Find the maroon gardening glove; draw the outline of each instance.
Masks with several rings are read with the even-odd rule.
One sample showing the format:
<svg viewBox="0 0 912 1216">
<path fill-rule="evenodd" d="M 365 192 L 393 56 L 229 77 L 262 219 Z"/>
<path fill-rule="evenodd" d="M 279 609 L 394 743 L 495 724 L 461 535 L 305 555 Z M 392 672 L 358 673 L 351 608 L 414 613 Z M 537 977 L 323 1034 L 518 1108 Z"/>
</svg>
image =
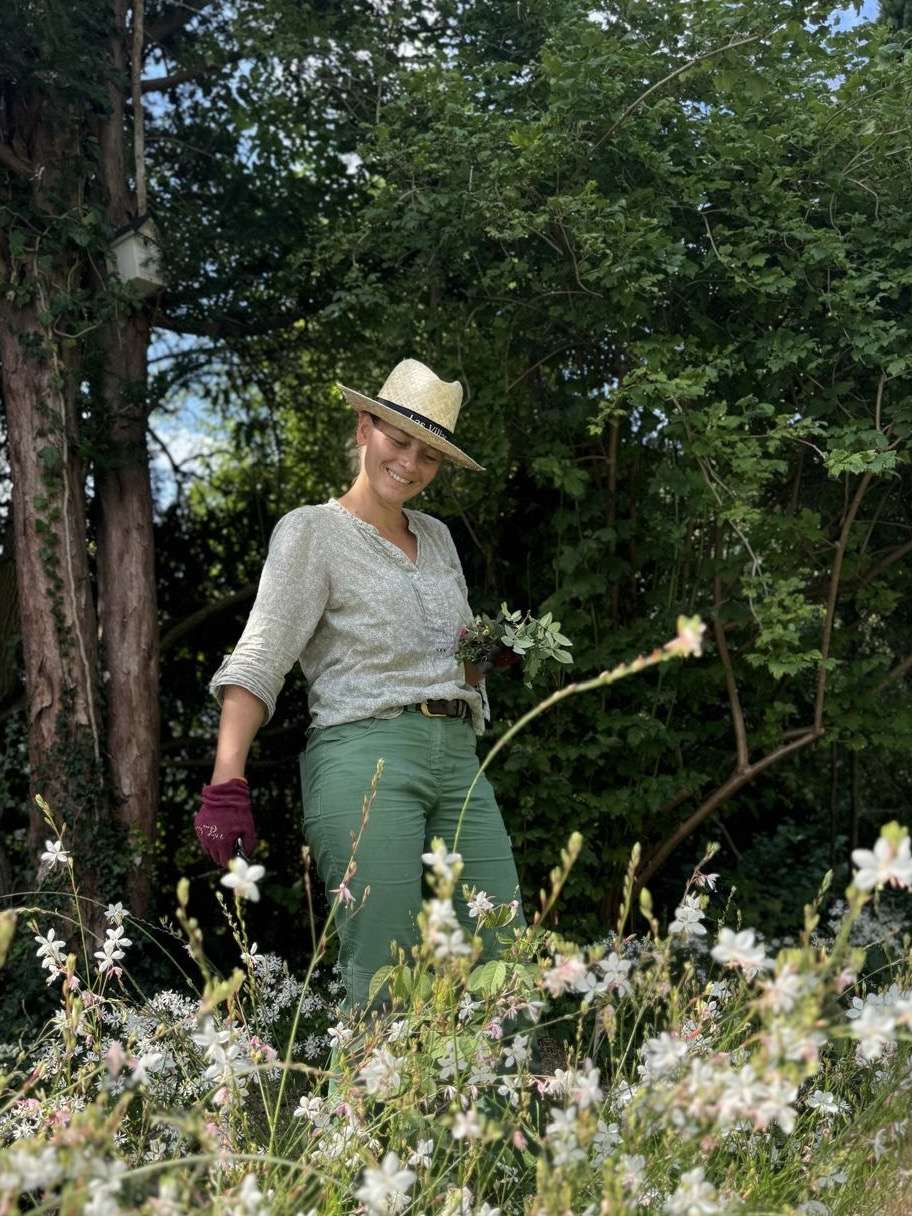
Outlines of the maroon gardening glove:
<svg viewBox="0 0 912 1216">
<path fill-rule="evenodd" d="M 503 646 L 500 646 L 493 659 L 493 667 L 497 669 L 508 668 L 522 662 L 521 656 L 511 649 Z"/>
<path fill-rule="evenodd" d="M 253 854 L 257 841 L 255 825 L 252 813 L 249 787 L 243 778 L 234 778 L 229 781 L 203 786 L 201 807 L 194 817 L 193 825 L 202 848 L 212 861 L 225 869 L 235 853 L 235 845 L 239 838 L 244 852 L 249 856 Z"/>
<path fill-rule="evenodd" d="M 495 650 L 487 657 L 478 661 L 474 666 L 478 678 L 482 677 L 495 669 L 505 669 L 522 662 L 521 656 L 508 647 L 498 644 Z"/>
</svg>

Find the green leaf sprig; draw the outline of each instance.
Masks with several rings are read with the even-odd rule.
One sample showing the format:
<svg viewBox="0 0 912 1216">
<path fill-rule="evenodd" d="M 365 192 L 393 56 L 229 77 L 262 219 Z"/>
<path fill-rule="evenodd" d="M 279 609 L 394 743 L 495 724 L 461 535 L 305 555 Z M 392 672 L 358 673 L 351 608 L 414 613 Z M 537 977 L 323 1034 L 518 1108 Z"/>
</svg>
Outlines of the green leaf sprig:
<svg viewBox="0 0 912 1216">
<path fill-rule="evenodd" d="M 524 684 L 530 688 L 547 662 L 567 664 L 573 661 L 570 652 L 573 643 L 560 632 L 560 623 L 554 620 L 550 611 L 540 618 L 534 617 L 530 612 L 512 611 L 503 602 L 495 618 L 479 613 L 471 625 L 460 632 L 456 650 L 456 660 L 472 663 L 484 673 L 499 664 L 498 660 L 515 654 L 522 663 Z"/>
</svg>

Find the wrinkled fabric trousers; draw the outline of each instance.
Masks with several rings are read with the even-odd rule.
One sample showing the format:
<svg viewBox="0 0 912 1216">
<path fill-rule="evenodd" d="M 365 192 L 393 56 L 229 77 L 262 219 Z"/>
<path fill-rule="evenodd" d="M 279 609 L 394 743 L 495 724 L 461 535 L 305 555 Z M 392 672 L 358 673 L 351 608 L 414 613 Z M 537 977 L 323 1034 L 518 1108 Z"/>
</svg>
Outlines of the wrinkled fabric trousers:
<svg viewBox="0 0 912 1216">
<path fill-rule="evenodd" d="M 344 1008 L 367 1010 L 370 980 L 378 969 L 396 960 L 390 949 L 393 941 L 406 951 L 421 938 L 416 918 L 422 907 L 422 853 L 430 851 L 432 838 L 440 836 L 451 850 L 467 790 L 478 770 L 475 733 L 469 720 L 427 717 L 410 708 L 394 719 L 372 718 L 314 730 L 300 761 L 305 833 L 327 893 L 337 889 L 345 874 L 362 818 L 362 806 L 380 757 L 385 764 L 355 856 L 357 868 L 347 884 L 355 900 L 338 908 L 336 921 L 340 942 L 339 959 L 345 991 Z M 497 957 L 500 947 L 495 935 L 511 936 L 513 928 L 526 926 L 511 844 L 491 785 L 484 775 L 476 785 L 462 821 L 458 843 L 464 866 L 453 897 L 454 910 L 466 934 L 480 936 L 486 958 Z M 494 904 L 520 900 L 516 918 L 507 928 L 478 930 L 461 889 L 463 885 L 485 892 Z M 388 994 L 382 988 L 371 1003 L 377 1008 Z"/>
</svg>

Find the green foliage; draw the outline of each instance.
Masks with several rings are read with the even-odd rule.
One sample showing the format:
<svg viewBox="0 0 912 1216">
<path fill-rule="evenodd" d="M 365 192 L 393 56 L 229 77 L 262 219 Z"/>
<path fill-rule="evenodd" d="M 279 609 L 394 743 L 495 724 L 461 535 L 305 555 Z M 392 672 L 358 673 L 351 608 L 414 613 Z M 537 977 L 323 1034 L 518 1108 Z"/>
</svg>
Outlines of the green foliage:
<svg viewBox="0 0 912 1216">
<path fill-rule="evenodd" d="M 272 525 L 285 510 L 344 488 L 351 421 L 334 381 L 378 386 L 397 357 L 413 354 L 468 386 L 459 443 L 485 459 L 486 477 L 445 469 L 420 504 L 449 521 L 463 557 L 474 609 L 494 614 L 503 601 L 558 618 L 574 645 L 570 679 L 607 669 L 672 637 L 677 614 L 699 611 L 724 629 L 752 762 L 781 748 L 812 723 L 834 555 L 846 510 L 863 477 L 872 478 L 847 541 L 826 660 L 825 740 L 860 757 L 859 801 L 888 817 L 908 801 L 911 706 L 899 669 L 909 647 L 910 570 L 898 556 L 912 526 L 907 447 L 912 423 L 907 121 L 912 67 L 885 24 L 833 31 L 827 5 L 777 0 L 581 4 L 573 0 L 535 0 L 519 5 L 399 6 L 382 18 L 368 5 L 214 5 L 163 44 L 158 69 L 241 55 L 245 70 L 215 72 L 149 106 L 150 192 L 162 232 L 170 285 L 156 318 L 182 337 L 154 368 L 149 402 L 204 428 L 224 455 L 156 525 L 162 632 L 256 582 Z M 561 916 L 582 933 L 600 933 L 612 919 L 630 841 L 641 839 L 647 859 L 734 772 L 735 742 L 725 668 L 710 635 L 705 659 L 555 710 L 499 758 L 492 774 L 508 820 L 528 900 L 545 881 L 555 827 L 572 821 L 587 837 Z M 243 626 L 250 594 L 167 646 L 163 682 L 163 800 L 155 858 L 163 874 L 196 858 L 189 822 L 217 721 L 204 684 Z M 282 897 L 258 910 L 257 934 L 268 940 L 304 907 L 296 758 L 307 724 L 304 687 L 290 675 L 277 719 L 257 742 L 250 774 L 270 822 L 262 853 Z M 833 829 L 827 751 L 816 746 L 776 762 L 727 803 L 724 867 L 787 818 L 848 841 L 851 798 L 840 770 Z M 98 13 L 78 4 L 66 64 L 58 28 L 25 30 L 26 4 L 0 14 L 4 61 L 32 80 L 34 46 L 59 70 L 62 93 L 101 97 L 103 72 L 87 78 Z M 17 272 L 47 257 L 98 259 L 108 235 L 94 198 L 33 225 L 10 204 L 0 217 Z M 129 299 L 94 294 L 82 276 L 55 278 L 45 317 L 70 333 L 133 307 Z M 528 695 L 514 674 L 490 677 L 494 740 L 529 707 Z M 106 421 L 91 387 L 85 400 L 87 456 L 105 460 Z M 77 132 L 83 167 L 97 157 L 89 123 Z M 5 285 L 28 302 L 35 287 L 20 273 Z M 678 887 L 673 854 L 666 889 Z M 169 9 L 149 3 L 150 22 Z"/>
<path fill-rule="evenodd" d="M 476 607 L 489 610 L 502 600 L 555 614 L 575 643 L 573 676 L 599 670 L 665 640 L 679 611 L 715 612 L 725 631 L 753 758 L 776 749 L 812 723 L 834 542 L 860 473 L 874 478 L 848 545 L 826 665 L 833 695 L 824 712 L 829 739 L 850 733 L 845 693 L 873 709 L 864 579 L 896 546 L 910 522 L 907 497 L 892 481 L 908 462 L 909 247 L 901 133 L 910 89 L 909 69 L 882 55 L 883 31 L 869 25 L 833 34 L 823 6 L 702 4 L 686 32 L 676 4 L 581 5 L 569 1 L 525 5 L 523 37 L 512 35 L 488 6 L 465 9 L 453 57 L 436 68 L 401 74 L 377 125 L 365 129 L 360 154 L 372 191 L 347 232 L 321 249 L 364 318 L 364 343 L 349 343 L 348 356 L 369 384 L 380 343 L 449 369 L 455 353 L 472 395 L 460 423 L 461 442 L 491 469 L 486 491 L 461 478 L 430 488 L 429 506 L 450 519 L 470 573 Z M 537 887 L 551 825 L 570 816 L 590 840 L 569 916 L 601 926 L 614 900 L 620 860 L 633 837 L 653 849 L 731 773 L 733 740 L 723 667 L 718 657 L 586 706 L 561 706 L 495 773 L 528 890 Z M 888 596 L 876 648 L 900 662 L 907 612 Z M 496 715 L 508 723 L 523 709 L 522 690 L 501 676 L 490 686 Z M 881 588 L 905 586 L 906 572 L 896 561 L 877 575 Z M 796 797 L 809 814 L 823 795 L 810 777 Z"/>
</svg>

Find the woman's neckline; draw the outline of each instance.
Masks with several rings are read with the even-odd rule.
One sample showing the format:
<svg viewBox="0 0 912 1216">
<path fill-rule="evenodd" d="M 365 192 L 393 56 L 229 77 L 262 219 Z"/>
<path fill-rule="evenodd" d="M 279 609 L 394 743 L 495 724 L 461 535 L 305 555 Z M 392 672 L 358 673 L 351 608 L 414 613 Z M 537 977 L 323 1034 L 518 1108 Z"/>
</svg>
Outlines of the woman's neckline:
<svg viewBox="0 0 912 1216">
<path fill-rule="evenodd" d="M 416 538 L 416 557 L 414 561 L 396 542 L 383 535 L 377 527 L 357 514 L 334 497 L 330 497 L 327 504 L 339 511 L 385 544 L 390 546 L 394 549 L 411 565 L 417 566 L 421 555 L 421 541 L 419 529 L 415 525 L 415 513 L 406 507 L 401 508 L 406 519 L 409 531 Z"/>
</svg>

